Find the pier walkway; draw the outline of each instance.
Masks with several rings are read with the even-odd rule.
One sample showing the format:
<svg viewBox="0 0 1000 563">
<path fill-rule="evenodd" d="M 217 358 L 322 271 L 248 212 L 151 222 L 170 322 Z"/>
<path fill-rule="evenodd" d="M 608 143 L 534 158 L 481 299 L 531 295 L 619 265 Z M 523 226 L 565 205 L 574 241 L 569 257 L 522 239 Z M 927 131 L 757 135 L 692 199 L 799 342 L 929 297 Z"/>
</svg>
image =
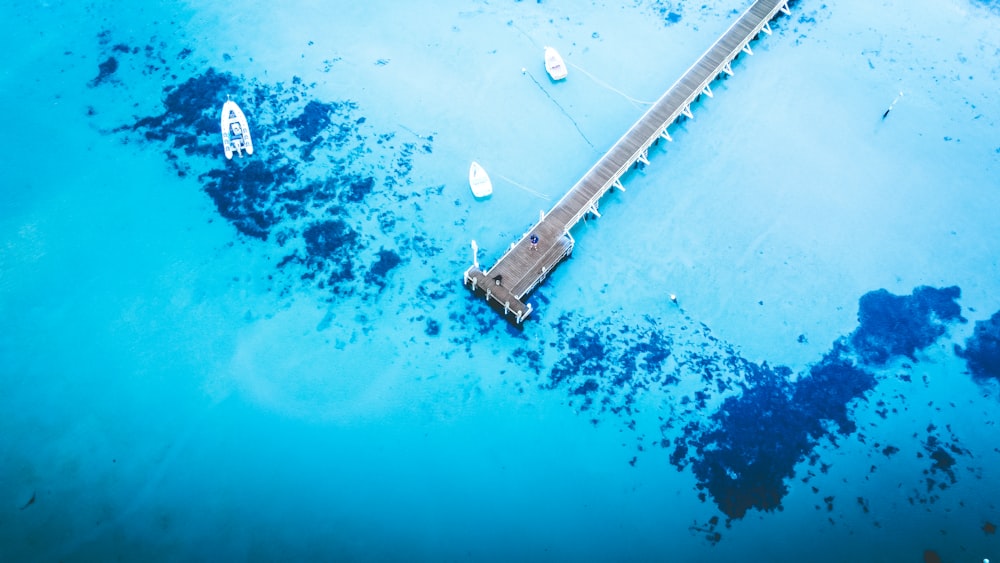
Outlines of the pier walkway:
<svg viewBox="0 0 1000 563">
<path fill-rule="evenodd" d="M 789 15 L 789 0 L 756 0 L 704 54 L 685 72 L 551 209 L 517 241 L 513 243 L 498 261 L 487 271 L 480 270 L 477 257 L 464 275 L 464 284 L 510 320 L 519 324 L 531 314 L 532 308 L 525 298 L 564 259 L 570 255 L 575 242 L 568 231 L 589 212 L 599 216 L 597 201 L 613 187 L 625 191 L 620 178 L 636 163 L 648 164 L 648 149 L 660 139 L 672 140 L 667 130 L 681 115 L 692 118 L 691 105 L 703 95 L 713 96 L 709 85 L 723 74 L 732 75 L 731 64 L 740 53 L 753 54 L 749 44 L 762 33 L 771 34 L 770 22 L 781 12 Z M 473 242 L 474 254 L 479 253 Z"/>
</svg>

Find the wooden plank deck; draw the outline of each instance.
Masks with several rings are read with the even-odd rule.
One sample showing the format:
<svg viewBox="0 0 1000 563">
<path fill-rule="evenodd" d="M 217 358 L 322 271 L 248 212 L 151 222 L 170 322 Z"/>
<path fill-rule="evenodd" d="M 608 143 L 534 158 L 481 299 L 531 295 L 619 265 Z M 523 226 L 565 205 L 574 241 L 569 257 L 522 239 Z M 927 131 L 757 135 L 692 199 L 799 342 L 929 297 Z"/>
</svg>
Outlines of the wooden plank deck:
<svg viewBox="0 0 1000 563">
<path fill-rule="evenodd" d="M 691 115 L 690 105 L 704 94 L 710 94 L 709 85 L 723 73 L 731 74 L 731 64 L 741 52 L 751 52 L 749 45 L 762 31 L 770 33 L 769 22 L 781 11 L 787 14 L 790 0 L 756 0 L 705 53 L 701 56 L 537 223 L 522 235 L 488 271 L 484 272 L 475 265 L 465 271 L 464 282 L 476 295 L 482 296 L 509 320 L 521 323 L 533 310 L 524 298 L 573 250 L 574 242 L 569 232 L 587 213 L 596 208 L 598 200 L 614 186 L 622 187 L 620 177 L 638 162 L 648 163 L 648 150 L 658 139 L 670 137 L 666 130 L 682 115 Z M 537 245 L 531 242 L 532 235 L 538 237 Z"/>
</svg>

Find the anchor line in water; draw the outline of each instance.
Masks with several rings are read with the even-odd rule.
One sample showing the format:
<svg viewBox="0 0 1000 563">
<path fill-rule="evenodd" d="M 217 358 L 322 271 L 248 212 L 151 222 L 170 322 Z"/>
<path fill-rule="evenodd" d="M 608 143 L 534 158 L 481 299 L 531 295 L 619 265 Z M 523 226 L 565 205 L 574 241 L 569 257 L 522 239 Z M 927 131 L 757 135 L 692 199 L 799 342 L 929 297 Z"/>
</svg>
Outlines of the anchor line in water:
<svg viewBox="0 0 1000 563">
<path fill-rule="evenodd" d="M 512 20 L 507 24 L 512 27 L 516 30 L 538 48 L 541 50 L 542 46 L 537 42 L 528 34 L 523 30 Z"/>
<path fill-rule="evenodd" d="M 656 102 L 639 100 L 628 95 L 593 75 L 581 67 L 571 62 L 568 64 L 585 75 L 600 86 L 621 96 L 634 105 L 640 105 L 651 106 Z"/>
<path fill-rule="evenodd" d="M 639 105 L 650 106 L 656 103 L 655 101 L 649 101 L 639 100 L 610 85 L 606 82 L 598 78 L 578 65 L 568 61 L 567 65 L 571 66 L 585 75 L 600 86 L 608 90 L 621 96 L 633 105 Z M 535 41 L 533 37 L 527 33 L 512 21 L 507 24 L 516 30 L 536 47 L 541 49 L 542 45 Z"/>
<path fill-rule="evenodd" d="M 528 76 L 535 84 L 560 110 L 573 124 L 580 135 L 592 149 L 597 150 L 593 144 L 586 136 L 580 128 L 576 121 L 572 117 L 545 89 L 534 77 L 532 73 L 525 68 L 522 68 L 522 73 Z"/>
<path fill-rule="evenodd" d="M 537 197 L 546 201 L 551 201 L 551 197 L 545 194 L 538 191 L 534 190 L 507 177 L 502 175 L 498 175 L 498 177 L 507 182 Z"/>
<path fill-rule="evenodd" d="M 566 63 L 572 67 L 586 75 L 599 86 L 607 89 L 622 97 L 634 106 L 639 105 L 650 106 L 656 103 L 637 99 L 632 97 L 583 69 L 578 65 L 571 63 Z M 535 41 L 535 38 L 529 35 L 512 20 L 507 24 L 515 29 L 536 47 L 541 49 L 542 45 Z"/>
<path fill-rule="evenodd" d="M 430 139 L 428 136 L 422 135 L 411 129 L 405 125 L 399 124 L 399 127 L 413 135 L 415 137 L 423 141 L 429 141 Z"/>
</svg>

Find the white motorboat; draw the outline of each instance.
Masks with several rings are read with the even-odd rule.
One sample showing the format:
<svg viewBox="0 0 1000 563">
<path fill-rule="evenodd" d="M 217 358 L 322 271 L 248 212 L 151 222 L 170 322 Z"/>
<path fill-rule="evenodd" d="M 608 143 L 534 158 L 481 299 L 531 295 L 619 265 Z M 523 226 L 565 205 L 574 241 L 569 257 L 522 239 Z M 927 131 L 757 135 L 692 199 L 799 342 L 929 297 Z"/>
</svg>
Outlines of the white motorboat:
<svg viewBox="0 0 1000 563">
<path fill-rule="evenodd" d="M 544 50 L 544 55 L 545 67 L 547 72 L 553 80 L 560 80 L 565 79 L 568 73 L 567 69 L 562 57 L 555 48 L 546 46 Z"/>
<path fill-rule="evenodd" d="M 472 161 L 469 172 L 469 183 L 472 191 L 476 198 L 481 198 L 488 196 L 492 193 L 492 183 L 484 168 L 478 162 Z"/>
<path fill-rule="evenodd" d="M 253 145 L 245 115 L 235 102 L 228 100 L 224 103 L 221 115 L 221 128 L 224 151 L 227 159 L 231 159 L 235 151 L 242 157 L 244 151 L 250 156 L 253 152 Z"/>
</svg>

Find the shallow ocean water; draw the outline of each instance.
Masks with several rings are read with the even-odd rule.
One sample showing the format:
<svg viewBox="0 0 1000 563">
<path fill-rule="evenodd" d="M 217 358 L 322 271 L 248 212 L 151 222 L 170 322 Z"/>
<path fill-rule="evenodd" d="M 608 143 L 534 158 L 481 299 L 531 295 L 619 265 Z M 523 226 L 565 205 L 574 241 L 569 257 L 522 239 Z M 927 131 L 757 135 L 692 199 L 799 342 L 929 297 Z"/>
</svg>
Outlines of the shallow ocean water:
<svg viewBox="0 0 1000 563">
<path fill-rule="evenodd" d="M 521 330 L 511 327 L 460 286 L 475 238 L 486 266 L 553 204 L 750 3 L 698 5 L 660 1 L 580 5 L 558 2 L 328 3 L 133 6 L 20 2 L 11 5 L 0 38 L 10 58 L 0 77 L 8 134 L 0 137 L 5 202 L 0 208 L 0 460 L 0 552 L 5 560 L 706 560 L 916 561 L 1000 559 L 996 523 L 998 360 L 998 245 L 995 214 L 1000 198 L 1000 10 L 994 1 L 950 0 L 797 2 L 734 68 L 651 155 L 651 165 L 625 176 L 626 190 L 601 200 L 601 215 L 575 227 L 576 250 L 530 298 L 537 311 Z M 217 112 L 227 94 L 242 104 L 256 141 L 255 155 L 228 162 L 218 149 Z M 465 180 L 472 159 L 486 165 L 496 189 L 487 201 L 474 201 Z M 541 67 L 542 46 L 557 46 L 571 68 L 568 81 L 552 84 Z"/>
</svg>

